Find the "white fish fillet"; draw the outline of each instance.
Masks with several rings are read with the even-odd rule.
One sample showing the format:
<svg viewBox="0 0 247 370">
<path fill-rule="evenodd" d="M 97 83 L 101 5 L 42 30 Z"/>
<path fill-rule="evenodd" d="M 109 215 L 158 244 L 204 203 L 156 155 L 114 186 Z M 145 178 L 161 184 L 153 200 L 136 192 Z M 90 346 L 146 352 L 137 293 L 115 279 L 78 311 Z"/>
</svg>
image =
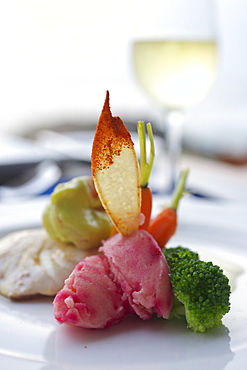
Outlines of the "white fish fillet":
<svg viewBox="0 0 247 370">
<path fill-rule="evenodd" d="M 42 295 L 53 296 L 63 287 L 64 281 L 79 262 L 88 255 L 85 251 L 79 249 L 68 243 L 57 242 L 50 238 L 44 229 L 33 229 L 14 232 L 4 237 L 0 241 L 0 294 L 12 299 L 21 299 L 28 298 L 35 295 Z"/>
</svg>

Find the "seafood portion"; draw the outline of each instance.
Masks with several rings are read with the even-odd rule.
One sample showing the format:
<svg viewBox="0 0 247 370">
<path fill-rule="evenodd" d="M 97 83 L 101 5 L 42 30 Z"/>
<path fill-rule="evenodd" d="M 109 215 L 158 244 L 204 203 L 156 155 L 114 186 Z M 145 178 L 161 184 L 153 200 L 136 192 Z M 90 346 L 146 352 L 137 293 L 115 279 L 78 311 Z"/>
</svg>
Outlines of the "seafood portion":
<svg viewBox="0 0 247 370">
<path fill-rule="evenodd" d="M 54 296 L 62 287 L 65 279 L 71 272 L 76 264 L 88 255 L 82 250 L 77 248 L 71 244 L 58 242 L 51 239 L 44 229 L 32 229 L 30 230 L 24 230 L 12 233 L 1 239 L 0 244 L 0 294 L 12 299 L 18 300 L 38 295 Z"/>
<path fill-rule="evenodd" d="M 168 274 L 168 267 L 165 257 L 155 241 L 146 231 L 138 230 L 128 236 L 117 234 L 105 241 L 101 250 L 103 255 L 92 256 L 79 263 L 65 282 L 65 286 L 56 296 L 54 300 L 54 316 L 61 323 L 88 328 L 105 328 L 125 318 L 131 313 L 135 313 L 142 319 L 150 319 L 153 313 L 157 314 L 164 318 L 168 318 L 172 305 L 172 291 Z"/>
</svg>

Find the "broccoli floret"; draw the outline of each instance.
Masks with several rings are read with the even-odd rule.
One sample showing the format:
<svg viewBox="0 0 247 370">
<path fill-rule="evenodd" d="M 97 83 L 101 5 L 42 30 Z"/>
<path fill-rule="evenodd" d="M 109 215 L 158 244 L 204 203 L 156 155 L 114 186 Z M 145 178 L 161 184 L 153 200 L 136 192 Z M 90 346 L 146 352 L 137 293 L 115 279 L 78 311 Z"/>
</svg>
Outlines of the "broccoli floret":
<svg viewBox="0 0 247 370">
<path fill-rule="evenodd" d="M 229 296 L 230 298 L 230 290 L 229 279 L 223 273 L 219 266 L 214 265 L 210 262 L 200 261 L 198 254 L 186 248 L 180 247 L 168 248 L 163 252 L 166 258 L 170 269 L 170 279 L 172 286 L 176 304 L 172 313 L 173 316 L 178 316 L 177 313 L 181 314 L 182 310 L 177 301 L 181 302 L 184 306 L 184 311 L 188 326 L 195 332 L 204 332 L 208 329 L 220 324 L 223 316 L 229 311 L 230 307 Z"/>
</svg>

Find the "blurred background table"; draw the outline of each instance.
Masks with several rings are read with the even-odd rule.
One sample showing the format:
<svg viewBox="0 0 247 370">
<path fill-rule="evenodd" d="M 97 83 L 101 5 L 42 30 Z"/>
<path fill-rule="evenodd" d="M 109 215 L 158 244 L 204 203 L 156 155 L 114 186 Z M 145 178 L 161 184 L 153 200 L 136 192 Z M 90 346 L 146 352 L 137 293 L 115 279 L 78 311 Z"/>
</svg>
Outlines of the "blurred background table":
<svg viewBox="0 0 247 370">
<path fill-rule="evenodd" d="M 91 175 L 90 162 L 91 147 L 94 134 L 92 130 L 82 131 L 56 132 L 48 130 L 44 130 L 36 132 L 36 139 L 25 139 L 11 135 L 0 135 L 0 147 L 2 151 L 0 162 L 0 203 L 14 203 L 19 198 L 27 198 L 38 197 L 50 194 L 57 184 L 71 179 L 76 176 Z M 234 203 L 247 207 L 247 164 L 234 164 L 215 157 L 210 157 L 189 151 L 184 151 L 182 159 L 182 168 L 190 168 L 187 184 L 187 188 L 196 198 L 211 202 L 230 204 Z M 165 197 L 164 190 L 164 179 L 166 175 L 166 155 L 163 150 L 163 142 L 161 136 L 155 135 L 156 151 L 156 156 L 150 181 L 150 185 L 155 194 Z M 131 132 L 138 154 L 138 138 L 136 132 Z"/>
</svg>

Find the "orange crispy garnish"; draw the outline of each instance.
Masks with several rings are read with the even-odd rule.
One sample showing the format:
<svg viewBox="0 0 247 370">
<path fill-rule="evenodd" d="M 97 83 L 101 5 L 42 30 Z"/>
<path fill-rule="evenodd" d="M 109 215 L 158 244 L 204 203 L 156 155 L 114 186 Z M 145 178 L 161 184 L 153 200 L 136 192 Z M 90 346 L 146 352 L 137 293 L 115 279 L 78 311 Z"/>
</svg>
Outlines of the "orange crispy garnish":
<svg viewBox="0 0 247 370">
<path fill-rule="evenodd" d="M 103 206 L 111 219 L 117 230 L 121 233 L 125 235 L 131 234 L 134 230 L 138 229 L 140 216 L 140 209 L 141 197 L 139 171 L 138 161 L 131 136 L 120 117 L 113 117 L 109 105 L 109 92 L 107 91 L 105 103 L 97 125 L 92 148 L 91 165 L 94 182 Z"/>
</svg>

